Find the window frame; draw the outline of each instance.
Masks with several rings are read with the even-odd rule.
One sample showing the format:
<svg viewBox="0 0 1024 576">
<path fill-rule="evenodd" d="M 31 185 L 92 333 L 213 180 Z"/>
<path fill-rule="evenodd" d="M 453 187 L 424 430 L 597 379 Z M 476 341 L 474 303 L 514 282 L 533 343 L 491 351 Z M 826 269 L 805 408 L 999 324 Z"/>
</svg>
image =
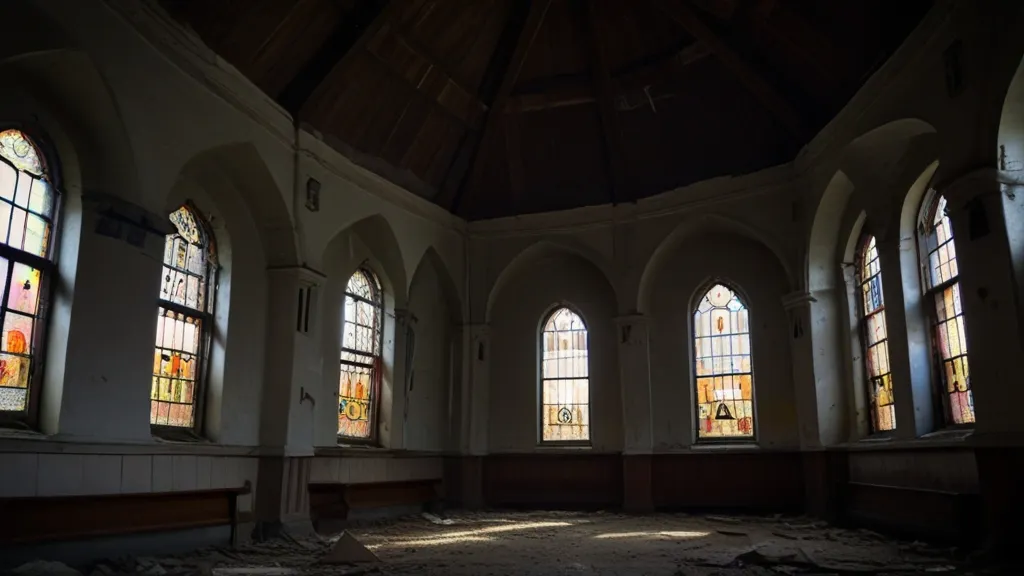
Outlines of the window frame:
<svg viewBox="0 0 1024 576">
<path fill-rule="evenodd" d="M 745 293 L 737 288 L 735 283 L 725 278 L 716 277 L 700 285 L 694 295 L 688 314 L 689 328 L 689 345 L 692 400 L 690 409 L 693 421 L 694 444 L 713 444 L 724 445 L 737 444 L 759 444 L 759 421 L 757 406 L 757 392 L 754 344 L 751 319 L 753 314 L 748 304 L 749 299 Z M 703 376 L 697 374 L 699 360 L 696 350 L 697 329 L 695 317 L 703 300 L 716 285 L 723 286 L 732 292 L 747 311 L 748 339 L 750 362 L 751 400 L 752 418 L 750 436 L 701 437 L 700 424 L 698 381 Z M 709 377 L 724 376 L 740 376 L 747 373 L 711 375 Z"/>
<path fill-rule="evenodd" d="M 976 425 L 977 417 L 975 412 L 973 422 L 957 423 L 953 420 L 952 409 L 945 377 L 945 362 L 938 342 L 937 331 L 940 322 L 936 308 L 936 300 L 948 288 L 957 285 L 961 295 L 961 308 L 963 296 L 960 287 L 960 277 L 959 264 L 956 276 L 932 286 L 930 255 L 941 248 L 937 241 L 935 250 L 928 250 L 928 241 L 937 234 L 934 222 L 935 216 L 944 196 L 935 189 L 929 189 L 921 204 L 917 229 L 918 237 L 917 248 L 923 299 L 929 324 L 928 337 L 932 355 L 932 368 L 935 373 L 932 379 L 933 407 L 943 415 L 941 429 L 950 430 L 972 430 Z M 965 358 L 970 369 L 970 344 L 968 340 L 966 314 L 962 311 L 966 349 L 960 356 L 949 359 Z M 956 240 L 950 221 L 949 239 L 942 246 L 949 244 L 956 246 Z M 973 393 L 973 386 L 969 390 Z"/>
<path fill-rule="evenodd" d="M 190 212 L 206 245 L 202 248 L 206 251 L 206 278 L 207 284 L 205 310 L 197 310 L 184 305 L 165 300 L 158 293 L 156 307 L 168 311 L 199 319 L 202 323 L 200 334 L 200 357 L 193 395 L 193 422 L 191 427 L 182 427 L 150 423 L 151 435 L 170 440 L 185 441 L 201 439 L 205 428 L 206 395 L 208 389 L 209 369 L 211 358 L 216 302 L 218 294 L 220 268 L 215 237 L 207 220 L 192 200 L 186 200 L 177 208 L 167 213 L 167 217 L 183 207 Z M 175 226 L 175 232 L 164 236 L 164 249 L 169 236 L 181 236 Z M 161 275 L 166 265 L 161 259 Z M 158 377 L 155 373 L 150 377 Z"/>
<path fill-rule="evenodd" d="M 342 435 L 338 429 L 335 435 L 339 445 L 359 445 L 380 446 L 379 425 L 382 387 L 383 381 L 383 349 L 385 318 L 385 293 L 379 277 L 367 263 L 363 263 L 351 274 L 347 277 L 342 299 L 341 345 L 339 349 L 339 368 L 338 395 L 340 399 L 340 376 L 346 365 L 369 369 L 371 389 L 369 426 L 370 432 L 369 437 L 363 438 Z M 371 354 L 344 347 L 345 307 L 345 300 L 350 297 L 357 302 L 367 303 L 376 308 L 376 354 Z M 348 284 L 356 273 L 361 273 L 368 278 L 371 290 L 375 292 L 378 301 L 374 302 L 348 291 Z M 368 364 L 344 360 L 340 355 L 345 352 L 359 356 L 372 356 L 378 365 L 374 367 L 372 362 Z M 379 369 L 380 374 L 374 374 Z M 340 400 L 337 404 L 340 408 Z"/>
<path fill-rule="evenodd" d="M 46 181 L 54 195 L 53 202 L 53 215 L 50 219 L 50 238 L 45 257 L 37 256 L 0 242 L 0 256 L 11 262 L 18 262 L 40 270 L 39 302 L 37 306 L 36 321 L 31 346 L 33 360 L 29 368 L 27 409 L 23 411 L 0 411 L 0 428 L 18 428 L 37 429 L 40 421 L 40 410 L 47 352 L 46 347 L 50 324 L 50 313 L 56 283 L 53 278 L 58 274 L 57 254 L 61 236 L 61 221 L 65 194 L 62 187 L 61 168 L 58 156 L 41 128 L 27 123 L 13 122 L 0 122 L 0 131 L 18 130 L 34 148 L 43 166 L 43 174 L 39 177 Z M 8 308 L 0 300 L 0 331 Z M 10 281 L 14 266 L 10 265 L 5 280 L 5 289 Z M 0 157 L 0 161 L 10 166 L 17 172 L 22 172 L 5 158 Z"/>
<path fill-rule="evenodd" d="M 855 255 L 855 285 L 857 313 L 857 330 L 860 338 L 861 352 L 863 359 L 865 380 L 864 385 L 868 410 L 868 438 L 885 438 L 895 436 L 898 427 L 895 397 L 895 384 L 892 368 L 892 358 L 889 348 L 889 328 L 884 297 L 883 273 L 880 253 L 876 236 L 868 231 L 862 231 Z M 888 374 L 892 390 L 892 414 L 893 428 L 889 430 L 876 430 L 874 414 L 873 388 L 874 380 L 884 378 L 885 374 L 876 377 L 871 375 L 870 352 L 871 345 L 868 330 L 869 319 L 880 314 L 884 320 L 886 335 L 884 341 L 876 342 L 874 346 L 884 345 L 889 370 Z M 876 276 L 880 277 L 880 293 L 881 305 L 870 314 L 866 314 L 863 286 Z M 867 252 L 873 239 L 875 244 L 878 273 L 866 279 L 862 277 Z"/>
<path fill-rule="evenodd" d="M 537 425 L 537 442 L 539 446 L 550 447 L 591 447 L 593 443 L 593 421 L 591 417 L 592 405 L 592 391 L 590 341 L 590 334 L 589 325 L 585 318 L 575 306 L 566 302 L 559 302 L 550 306 L 541 317 L 537 332 L 537 401 L 536 405 Z M 544 440 L 544 384 L 546 380 L 555 380 L 559 378 L 545 378 L 543 373 L 545 327 L 555 314 L 564 309 L 575 315 L 583 325 L 586 338 L 587 364 L 587 431 L 588 435 L 586 440 Z"/>
</svg>

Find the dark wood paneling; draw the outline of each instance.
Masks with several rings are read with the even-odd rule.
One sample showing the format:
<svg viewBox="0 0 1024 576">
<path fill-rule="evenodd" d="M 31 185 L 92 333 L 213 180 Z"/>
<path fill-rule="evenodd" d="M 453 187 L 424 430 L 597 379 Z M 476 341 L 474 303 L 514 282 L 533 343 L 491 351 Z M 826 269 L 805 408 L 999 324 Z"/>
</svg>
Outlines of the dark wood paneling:
<svg viewBox="0 0 1024 576">
<path fill-rule="evenodd" d="M 486 456 L 483 465 L 483 491 L 486 504 L 491 507 L 582 508 L 618 508 L 622 505 L 623 475 L 621 456 L 617 454 L 593 454 L 585 455 L 563 454 L 511 454 Z"/>
<path fill-rule="evenodd" d="M 329 483 L 309 485 L 310 499 L 310 514 L 314 523 L 324 520 L 342 520 L 347 519 L 350 511 L 408 505 L 427 504 L 439 501 L 441 497 L 441 480 L 418 480 L 414 481 L 386 482 L 358 484 L 339 484 Z"/>
<path fill-rule="evenodd" d="M 20 544 L 156 531 L 176 530 L 232 524 L 237 491 L 214 490 L 206 491 L 148 494 L 69 497 L 44 497 L 0 499 L 0 545 Z"/>
<path fill-rule="evenodd" d="M 946 540 L 960 544 L 975 543 L 981 528 L 981 501 L 978 495 L 868 484 L 850 482 L 846 494 L 847 518 L 852 524 L 880 529 L 910 537 Z"/>
<path fill-rule="evenodd" d="M 653 460 L 652 489 L 655 506 L 661 509 L 699 509 L 742 510 L 772 512 L 798 512 L 803 510 L 803 495 L 804 489 L 801 454 L 797 452 L 760 452 L 720 453 L 694 453 L 671 455 L 656 455 Z"/>
<path fill-rule="evenodd" d="M 981 493 L 983 497 L 982 504 L 985 517 L 985 529 L 992 549 L 1000 554 L 1017 559 L 1019 555 L 1020 543 L 1020 522 L 1024 515 L 1024 493 L 1021 489 L 1024 484 L 1024 448 L 1018 447 L 1006 446 L 978 448 L 975 451 Z"/>
</svg>

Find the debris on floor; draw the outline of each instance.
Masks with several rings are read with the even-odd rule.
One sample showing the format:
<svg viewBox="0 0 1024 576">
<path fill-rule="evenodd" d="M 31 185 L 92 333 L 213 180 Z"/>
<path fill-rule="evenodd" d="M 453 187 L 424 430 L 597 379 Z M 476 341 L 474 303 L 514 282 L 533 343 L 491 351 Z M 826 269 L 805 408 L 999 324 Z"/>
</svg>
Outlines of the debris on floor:
<svg viewBox="0 0 1024 576">
<path fill-rule="evenodd" d="M 16 576 L 328 576 L 378 575 L 527 576 L 567 575 L 762 576 L 832 574 L 847 576 L 929 574 L 978 576 L 1004 573 L 972 561 L 962 551 L 891 539 L 866 530 L 843 530 L 811 519 L 673 514 L 627 515 L 614 513 L 540 512 L 464 512 L 445 519 L 427 514 L 360 527 L 333 536 L 291 535 L 235 548 L 210 548 L 185 555 L 161 557 L 126 557 L 109 560 L 81 572 L 59 563 L 33 562 L 16 569 Z"/>
</svg>

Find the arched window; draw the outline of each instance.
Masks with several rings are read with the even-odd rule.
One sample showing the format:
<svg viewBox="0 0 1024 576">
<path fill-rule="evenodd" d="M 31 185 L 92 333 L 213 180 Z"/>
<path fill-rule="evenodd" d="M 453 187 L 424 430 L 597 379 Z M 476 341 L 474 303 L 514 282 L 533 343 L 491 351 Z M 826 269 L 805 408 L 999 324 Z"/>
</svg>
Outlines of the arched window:
<svg viewBox="0 0 1024 576">
<path fill-rule="evenodd" d="M 715 284 L 703 295 L 694 313 L 695 378 L 697 393 L 697 425 L 698 439 L 727 438 L 754 438 L 753 374 L 748 309 L 735 292 L 722 284 Z"/>
<path fill-rule="evenodd" d="M 198 422 L 211 339 L 216 285 L 217 259 L 214 240 L 207 225 L 190 205 L 185 205 L 170 214 L 169 219 L 178 232 L 166 236 L 158 311 L 151 393 L 150 424 L 159 429 L 195 429 Z"/>
<path fill-rule="evenodd" d="M 868 380 L 868 396 L 870 403 L 871 431 L 876 433 L 896 430 L 895 411 L 884 303 L 880 265 L 874 236 L 869 236 L 862 241 L 857 261 L 857 282 L 860 287 L 861 301 L 860 311 L 861 321 L 861 329 Z"/>
<path fill-rule="evenodd" d="M 946 199 L 936 194 L 933 199 L 924 206 L 920 248 L 924 262 L 924 285 L 935 306 L 930 306 L 933 326 L 933 347 L 939 367 L 939 383 L 947 422 L 958 425 L 975 423 L 973 396 L 971 389 L 968 350 L 958 277 L 958 269 L 955 245 L 950 221 L 946 213 Z"/>
<path fill-rule="evenodd" d="M 339 398 L 338 436 L 344 439 L 371 440 L 375 438 L 378 401 L 382 375 L 381 356 L 383 320 L 382 316 L 383 296 L 380 283 L 375 275 L 368 269 L 360 268 L 350 278 L 346 286 L 343 316 L 343 328 Z"/>
<path fill-rule="evenodd" d="M 0 420 L 30 420 L 38 405 L 37 396 L 44 340 L 46 302 L 49 282 L 55 270 L 51 256 L 56 217 L 57 196 L 53 174 L 40 150 L 27 134 L 15 129 L 0 130 L 0 290 L 2 337 L 0 349 Z"/>
<path fill-rule="evenodd" d="M 580 316 L 568 308 L 560 307 L 550 313 L 543 323 L 540 341 L 541 349 L 541 441 L 556 443 L 584 443 L 590 441 L 588 336 L 586 325 Z"/>
</svg>

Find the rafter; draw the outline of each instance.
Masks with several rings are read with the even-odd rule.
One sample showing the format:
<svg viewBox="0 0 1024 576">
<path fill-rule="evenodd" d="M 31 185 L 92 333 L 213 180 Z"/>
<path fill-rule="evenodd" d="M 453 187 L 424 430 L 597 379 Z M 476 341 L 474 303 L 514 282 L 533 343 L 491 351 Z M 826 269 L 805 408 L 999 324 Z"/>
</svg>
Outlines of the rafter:
<svg viewBox="0 0 1024 576">
<path fill-rule="evenodd" d="M 296 118 L 302 109 L 317 89 L 333 71 L 346 65 L 354 55 L 359 53 L 376 33 L 402 9 L 403 0 L 390 0 L 385 2 L 370 0 L 364 0 L 357 3 L 353 12 L 344 19 L 316 53 L 293 79 L 287 84 L 278 97 L 278 102 Z"/>
<path fill-rule="evenodd" d="M 804 123 L 799 114 L 777 90 L 763 78 L 698 17 L 684 0 L 656 0 L 656 5 L 668 17 L 677 23 L 697 40 L 707 46 L 711 51 L 764 106 L 777 117 L 782 124 L 795 136 L 801 140 L 807 136 Z"/>
<path fill-rule="evenodd" d="M 610 200 L 613 204 L 627 199 L 624 157 L 624 150 L 619 122 L 613 100 L 615 91 L 609 69 L 609 63 L 601 32 L 601 8 L 604 2 L 585 2 L 583 6 L 585 25 L 587 32 L 594 88 L 600 114 L 607 168 L 608 168 Z"/>
<path fill-rule="evenodd" d="M 437 201 L 440 205 L 448 207 L 452 212 L 457 212 L 469 183 L 477 177 L 481 169 L 480 152 L 488 134 L 493 133 L 502 120 L 502 111 L 516 81 L 529 50 L 546 16 L 552 0 L 517 0 L 485 73 L 479 97 L 488 108 L 481 129 L 467 131 L 439 193 Z"/>
</svg>

